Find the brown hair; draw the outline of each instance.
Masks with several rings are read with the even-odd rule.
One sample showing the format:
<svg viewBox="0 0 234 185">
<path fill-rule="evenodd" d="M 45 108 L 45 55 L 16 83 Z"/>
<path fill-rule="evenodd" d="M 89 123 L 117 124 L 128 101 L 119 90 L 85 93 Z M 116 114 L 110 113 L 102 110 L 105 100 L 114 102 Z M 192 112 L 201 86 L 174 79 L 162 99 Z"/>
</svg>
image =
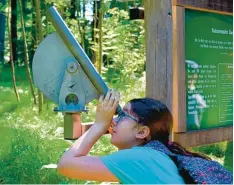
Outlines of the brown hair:
<svg viewBox="0 0 234 185">
<path fill-rule="evenodd" d="M 173 119 L 171 114 L 169 110 L 164 104 L 157 100 L 150 98 L 140 98 L 138 99 L 134 99 L 129 102 L 131 105 L 132 112 L 138 118 L 138 122 L 149 127 L 150 130 L 151 140 L 157 140 L 164 144 L 170 151 L 176 154 L 180 154 L 188 156 L 198 157 L 203 158 L 208 160 L 212 160 L 209 157 L 203 154 L 189 151 L 182 146 L 178 143 L 169 141 L 169 136 L 172 130 Z"/>
</svg>

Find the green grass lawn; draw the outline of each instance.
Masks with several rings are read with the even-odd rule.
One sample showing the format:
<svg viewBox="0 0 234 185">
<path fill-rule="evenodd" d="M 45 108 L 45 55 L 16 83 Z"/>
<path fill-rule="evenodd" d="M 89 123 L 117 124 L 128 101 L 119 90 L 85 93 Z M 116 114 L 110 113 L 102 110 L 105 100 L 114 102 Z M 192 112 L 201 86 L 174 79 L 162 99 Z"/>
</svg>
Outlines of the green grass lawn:
<svg viewBox="0 0 234 185">
<path fill-rule="evenodd" d="M 17 102 L 12 86 L 11 79 L 11 71 L 7 68 L 0 68 L 0 128 L 1 132 L 0 147 L 0 183 L 7 184 L 65 184 L 69 183 L 76 184 L 88 183 L 85 181 L 73 180 L 64 177 L 58 174 L 55 168 L 49 168 L 44 165 L 57 164 L 64 150 L 72 143 L 64 140 L 61 133 L 56 132 L 57 128 L 63 127 L 63 115 L 60 113 L 56 113 L 52 110 L 55 105 L 52 102 L 46 101 L 43 112 L 39 115 L 37 106 L 33 105 L 31 93 L 29 88 L 25 79 L 25 74 L 23 68 L 17 70 L 17 80 L 21 82 L 16 84 L 17 86 L 20 97 L 20 102 Z M 223 142 L 218 144 L 194 148 L 193 150 L 204 153 L 217 160 L 228 169 L 233 172 L 233 158 L 232 160 L 233 150 L 232 142 Z M 144 96 L 144 81 L 139 80 L 134 82 L 134 79 L 125 86 L 121 85 L 119 90 L 125 95 L 122 99 L 121 104 L 135 97 L 140 97 Z M 109 144 L 109 136 L 103 136 L 93 148 L 91 152 L 92 155 L 106 155 L 116 150 L 117 149 Z M 83 122 L 93 121 L 94 117 L 95 107 L 94 103 L 90 103 L 89 106 L 91 110 L 88 114 L 83 114 L 82 117 Z"/>
</svg>

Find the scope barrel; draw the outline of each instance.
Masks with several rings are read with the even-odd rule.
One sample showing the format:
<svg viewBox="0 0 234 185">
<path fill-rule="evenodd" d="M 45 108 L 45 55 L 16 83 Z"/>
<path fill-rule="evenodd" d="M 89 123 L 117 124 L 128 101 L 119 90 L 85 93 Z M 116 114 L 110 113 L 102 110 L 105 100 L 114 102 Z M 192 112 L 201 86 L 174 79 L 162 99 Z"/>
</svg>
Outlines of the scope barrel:
<svg viewBox="0 0 234 185">
<path fill-rule="evenodd" d="M 64 42 L 70 51 L 73 55 L 78 61 L 84 71 L 92 83 L 100 94 L 105 94 L 109 91 L 107 86 L 101 77 L 96 70 L 89 58 L 86 54 L 69 29 L 58 12 L 55 7 L 51 6 L 47 11 L 47 15 L 49 19 Z M 121 108 L 119 104 L 116 112 L 119 113 L 121 110 Z"/>
</svg>

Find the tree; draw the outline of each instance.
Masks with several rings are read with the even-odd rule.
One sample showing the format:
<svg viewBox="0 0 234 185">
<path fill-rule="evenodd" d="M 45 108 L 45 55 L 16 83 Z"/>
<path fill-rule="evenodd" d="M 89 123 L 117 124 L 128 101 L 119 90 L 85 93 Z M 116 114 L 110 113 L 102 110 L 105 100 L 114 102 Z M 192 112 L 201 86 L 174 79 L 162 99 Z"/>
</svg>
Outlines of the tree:
<svg viewBox="0 0 234 185">
<path fill-rule="evenodd" d="M 23 12 L 22 7 L 22 1 L 20 0 L 18 0 L 19 4 L 20 13 L 21 21 L 22 33 L 24 44 L 24 63 L 26 68 L 27 76 L 29 81 L 30 87 L 34 102 L 35 106 L 37 104 L 36 99 L 35 93 L 34 92 L 33 83 L 30 70 L 29 64 L 28 49 L 27 45 L 26 36 L 24 24 Z"/>
<path fill-rule="evenodd" d="M 4 46 L 5 38 L 6 22 L 6 17 L 5 15 L 1 13 L 3 9 L 5 9 L 6 4 L 7 4 L 5 0 L 2 0 L 0 4 L 0 29 L 1 27 L 0 32 L 0 62 L 4 61 Z"/>
<path fill-rule="evenodd" d="M 17 60 L 17 0 L 12 0 L 11 3 L 11 25 L 10 23 L 11 27 L 11 33 L 12 49 L 13 61 L 16 62 Z"/>
<path fill-rule="evenodd" d="M 37 37 L 39 41 L 39 42 L 43 40 L 44 36 L 43 37 L 43 32 L 42 23 L 40 9 L 40 0 L 34 0 L 36 13 L 36 17 L 37 33 L 38 37 Z M 41 112 L 43 108 L 43 95 L 39 89 L 38 90 L 38 98 L 39 112 Z"/>
<path fill-rule="evenodd" d="M 98 18 L 99 14 L 98 11 L 100 7 L 100 1 L 94 0 L 93 5 L 93 25 L 92 30 L 93 30 L 92 34 L 93 34 L 92 40 L 94 44 L 98 43 L 97 37 L 98 27 Z M 93 49 L 92 52 L 93 50 L 92 55 L 92 61 L 96 68 L 97 70 L 98 68 L 98 66 L 97 57 L 98 59 L 97 55 L 98 57 L 97 49 Z"/>
<path fill-rule="evenodd" d="M 76 26 L 78 26 L 78 30 L 81 38 L 81 45 L 84 50 L 85 50 L 85 38 L 84 31 L 83 29 L 80 21 L 81 17 L 80 14 L 81 16 L 81 11 L 80 0 L 77 0 L 75 5 L 77 13 L 77 21 L 78 25 Z"/>
<path fill-rule="evenodd" d="M 100 75 L 101 73 L 101 71 L 103 59 L 103 53 L 102 55 L 103 51 L 102 47 L 103 41 L 102 37 L 103 33 L 102 29 L 103 19 L 104 12 L 103 5 L 103 0 L 100 0 L 99 18 L 98 24 L 99 26 L 98 25 L 99 29 L 99 53 L 98 57 L 99 55 L 98 59 L 99 57 L 98 64 L 98 71 Z"/>
<path fill-rule="evenodd" d="M 11 32 L 12 34 L 11 29 L 11 25 L 10 27 L 11 21 L 11 0 L 8 0 L 8 17 L 7 15 L 8 19 L 7 17 L 8 21 L 7 19 L 8 33 L 9 42 L 10 54 L 10 59 L 12 74 L 12 79 L 14 91 L 18 102 L 19 101 L 20 101 L 19 95 L 17 89 L 16 84 L 15 71 L 13 57 L 12 42 Z"/>
<path fill-rule="evenodd" d="M 70 19 L 75 19 L 76 17 L 76 7 L 77 3 L 76 5 L 76 0 L 71 0 L 71 4 L 70 13 Z"/>
</svg>

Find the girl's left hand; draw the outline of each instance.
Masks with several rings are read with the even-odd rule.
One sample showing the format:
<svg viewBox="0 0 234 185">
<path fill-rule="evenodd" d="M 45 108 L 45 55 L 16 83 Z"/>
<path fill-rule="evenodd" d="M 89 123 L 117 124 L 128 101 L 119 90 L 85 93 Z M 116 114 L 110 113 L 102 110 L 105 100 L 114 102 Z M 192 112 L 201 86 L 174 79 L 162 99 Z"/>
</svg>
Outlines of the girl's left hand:
<svg viewBox="0 0 234 185">
<path fill-rule="evenodd" d="M 106 95 L 104 99 L 104 96 L 102 95 L 100 96 L 98 106 L 97 104 L 96 113 L 95 124 L 98 124 L 105 132 L 109 128 L 112 122 L 113 117 L 116 111 L 117 107 L 119 103 L 120 97 L 120 93 L 113 90 L 109 90 Z"/>
</svg>

